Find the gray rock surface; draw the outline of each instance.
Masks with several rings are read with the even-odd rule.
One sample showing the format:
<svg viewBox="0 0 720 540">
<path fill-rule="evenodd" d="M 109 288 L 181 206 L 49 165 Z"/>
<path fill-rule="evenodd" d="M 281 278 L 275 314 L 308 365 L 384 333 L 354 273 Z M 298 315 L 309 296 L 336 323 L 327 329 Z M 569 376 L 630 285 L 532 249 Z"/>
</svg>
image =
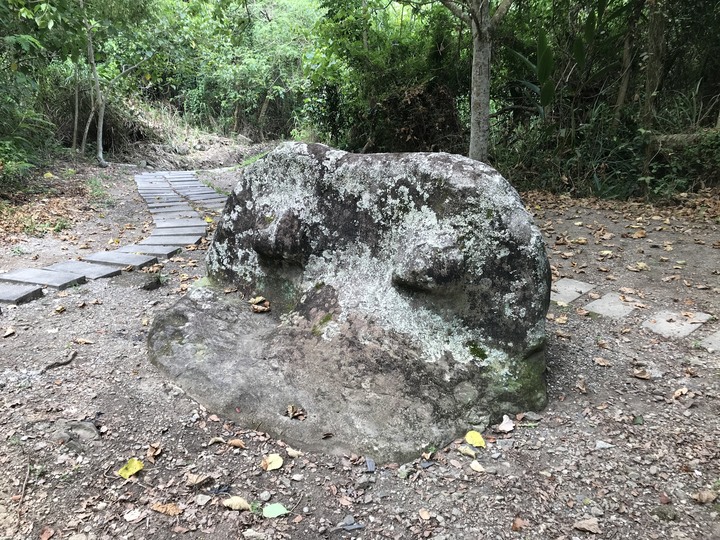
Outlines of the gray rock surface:
<svg viewBox="0 0 720 540">
<path fill-rule="evenodd" d="M 353 155 L 318 145 L 287 143 L 245 170 L 229 201 L 208 253 L 209 286 L 199 286 L 155 322 L 149 337 L 150 358 L 203 403 L 300 446 L 324 451 L 365 453 L 385 462 L 416 456 L 424 447 L 442 445 L 472 427 L 481 427 L 507 413 L 543 407 L 546 401 L 544 376 L 545 320 L 550 294 L 550 273 L 542 238 L 513 188 L 490 166 L 458 156 L 443 154 Z M 253 314 L 246 300 L 256 295 L 267 297 L 273 311 Z M 303 412 L 302 419 L 287 416 L 290 405 Z M 237 294 L 223 294 L 229 283 L 240 290 Z"/>
</svg>

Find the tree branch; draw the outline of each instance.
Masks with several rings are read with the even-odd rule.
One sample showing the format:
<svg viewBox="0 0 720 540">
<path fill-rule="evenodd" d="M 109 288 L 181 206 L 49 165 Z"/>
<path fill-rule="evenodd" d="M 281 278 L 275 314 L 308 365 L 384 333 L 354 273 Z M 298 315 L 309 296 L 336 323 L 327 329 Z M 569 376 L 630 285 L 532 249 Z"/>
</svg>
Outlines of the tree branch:
<svg viewBox="0 0 720 540">
<path fill-rule="evenodd" d="M 470 18 L 469 14 L 463 11 L 460 3 L 452 0 L 440 0 L 443 5 L 456 17 L 468 24 L 470 23 Z"/>
<path fill-rule="evenodd" d="M 503 0 L 497 8 L 495 12 L 491 18 L 490 25 L 491 29 L 494 29 L 503 19 L 514 2 L 514 0 Z"/>
<path fill-rule="evenodd" d="M 109 85 L 113 85 L 117 80 L 153 57 L 155 53 L 142 59 L 134 65 L 125 69 L 119 74 L 110 81 L 109 80 Z"/>
</svg>

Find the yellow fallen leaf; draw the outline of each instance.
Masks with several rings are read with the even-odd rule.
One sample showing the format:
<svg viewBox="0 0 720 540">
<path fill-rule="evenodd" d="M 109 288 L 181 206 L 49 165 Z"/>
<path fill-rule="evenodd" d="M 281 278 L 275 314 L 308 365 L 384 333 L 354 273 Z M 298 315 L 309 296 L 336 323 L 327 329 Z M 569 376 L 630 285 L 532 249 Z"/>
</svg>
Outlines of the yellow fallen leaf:
<svg viewBox="0 0 720 540">
<path fill-rule="evenodd" d="M 474 471 L 480 473 L 485 472 L 484 468 L 477 460 L 473 460 L 470 464 L 470 468 Z"/>
<path fill-rule="evenodd" d="M 213 223 L 213 218 L 209 217 L 205 217 L 204 220 L 208 223 Z"/>
<path fill-rule="evenodd" d="M 118 475 L 127 480 L 133 475 L 140 471 L 145 467 L 142 461 L 135 458 L 130 458 L 124 466 L 119 470 L 117 472 Z"/>
<path fill-rule="evenodd" d="M 241 497 L 237 496 L 233 496 L 229 498 L 222 501 L 222 505 L 232 510 L 243 511 L 241 510 L 250 511 L 251 507 L 247 500 Z"/>
<path fill-rule="evenodd" d="M 468 431 L 465 437 L 465 441 L 469 444 L 477 448 L 485 448 L 485 442 L 481 434 L 474 430 Z"/>
<path fill-rule="evenodd" d="M 43 174 L 43 177 L 47 179 L 53 178 L 55 177 L 53 173 L 51 172 L 47 172 Z"/>
<path fill-rule="evenodd" d="M 278 454 L 274 453 L 264 457 L 261 463 L 261 467 L 266 471 L 270 471 L 278 469 L 282 467 L 283 463 L 283 458 Z"/>
</svg>

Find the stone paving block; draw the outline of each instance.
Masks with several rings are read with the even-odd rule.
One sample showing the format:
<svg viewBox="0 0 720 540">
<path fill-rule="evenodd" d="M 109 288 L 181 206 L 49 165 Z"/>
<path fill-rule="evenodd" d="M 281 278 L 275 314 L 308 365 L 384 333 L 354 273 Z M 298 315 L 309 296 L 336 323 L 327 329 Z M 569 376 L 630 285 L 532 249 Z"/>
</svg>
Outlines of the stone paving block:
<svg viewBox="0 0 720 540">
<path fill-rule="evenodd" d="M 121 269 L 101 264 L 95 264 L 83 261 L 67 261 L 58 263 L 45 267 L 46 270 L 69 272 L 82 275 L 89 279 L 109 278 L 121 274 Z"/>
<path fill-rule="evenodd" d="M 120 267 L 142 268 L 154 264 L 158 262 L 157 257 L 146 255 L 141 255 L 116 251 L 103 251 L 84 257 L 84 261 Z"/>
<path fill-rule="evenodd" d="M 150 255 L 164 258 L 168 258 L 182 251 L 181 247 L 170 245 L 145 245 L 133 244 L 121 247 L 118 251 L 124 253 Z"/>
<path fill-rule="evenodd" d="M 160 236 L 152 235 L 137 244 L 147 246 L 181 246 L 194 245 L 199 243 L 203 237 L 203 235 L 184 235 L 166 236 L 162 235 Z"/>
<path fill-rule="evenodd" d="M 691 313 L 692 317 L 688 317 L 678 313 L 667 311 L 663 311 L 656 314 L 651 318 L 645 321 L 642 326 L 666 338 L 679 338 L 687 336 L 710 318 L 709 314 L 697 312 Z"/>
<path fill-rule="evenodd" d="M 32 301 L 43 296 L 42 287 L 35 285 L 22 285 L 16 284 L 0 283 L 0 303 L 16 305 Z"/>
<path fill-rule="evenodd" d="M 568 278 L 562 278 L 553 284 L 551 292 L 551 301 L 558 302 L 570 303 L 584 294 L 595 288 L 595 285 Z"/>
<path fill-rule="evenodd" d="M 152 213 L 157 213 L 177 211 L 185 211 L 194 209 L 187 203 L 177 203 L 161 205 L 160 206 L 154 205 L 152 206 L 148 205 L 149 211 Z"/>
<path fill-rule="evenodd" d="M 619 319 L 628 315 L 635 309 L 630 303 L 621 301 L 619 293 L 607 293 L 599 299 L 592 302 L 584 306 L 585 309 L 594 313 L 611 318 Z"/>
<path fill-rule="evenodd" d="M 702 346 L 711 351 L 715 352 L 720 353 L 720 330 L 705 338 L 700 342 Z"/>
<path fill-rule="evenodd" d="M 200 216 L 197 211 L 191 210 L 190 211 L 180 212 L 169 212 L 151 214 L 155 222 L 162 221 L 181 219 L 199 218 Z"/>
<path fill-rule="evenodd" d="M 62 290 L 72 286 L 78 285 L 87 282 L 83 275 L 67 272 L 28 268 L 0 274 L 0 281 L 5 281 L 18 283 L 40 285 L 55 288 Z"/>
<path fill-rule="evenodd" d="M 156 228 L 169 228 L 188 227 L 201 226 L 206 227 L 207 223 L 201 219 L 189 219 L 178 219 L 156 220 Z"/>
<path fill-rule="evenodd" d="M 194 226 L 192 227 L 162 228 L 156 229 L 152 232 L 152 236 L 160 236 L 164 237 L 171 236 L 198 235 L 204 236 L 206 232 L 206 226 Z"/>
</svg>

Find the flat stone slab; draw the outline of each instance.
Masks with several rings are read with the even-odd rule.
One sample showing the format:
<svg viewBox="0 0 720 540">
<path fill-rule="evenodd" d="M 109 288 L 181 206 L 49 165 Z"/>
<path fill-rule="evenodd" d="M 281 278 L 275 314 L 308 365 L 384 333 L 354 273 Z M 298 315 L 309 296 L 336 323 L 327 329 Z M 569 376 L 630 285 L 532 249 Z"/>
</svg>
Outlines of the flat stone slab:
<svg viewBox="0 0 720 540">
<path fill-rule="evenodd" d="M 151 214 L 159 214 L 177 212 L 181 212 L 194 211 L 192 207 L 186 204 L 177 204 L 173 205 L 148 208 Z"/>
<path fill-rule="evenodd" d="M 552 284 L 551 295 L 551 301 L 556 302 L 570 303 L 584 294 L 595 288 L 595 285 L 568 278 L 563 278 Z"/>
<path fill-rule="evenodd" d="M 142 268 L 146 266 L 154 264 L 158 262 L 157 257 L 146 255 L 141 255 L 116 251 L 103 251 L 84 257 L 84 261 L 120 267 Z"/>
<path fill-rule="evenodd" d="M 184 219 L 199 218 L 199 213 L 193 210 L 182 212 L 169 212 L 154 214 L 152 214 L 153 219 L 155 222 L 162 221 L 178 219 Z"/>
<path fill-rule="evenodd" d="M 82 275 L 89 279 L 96 279 L 113 277 L 121 273 L 120 269 L 102 264 L 95 264 L 83 261 L 68 261 L 58 263 L 45 267 L 45 269 L 53 271 L 69 272 Z"/>
<path fill-rule="evenodd" d="M 602 297 L 584 306 L 585 309 L 594 313 L 607 317 L 617 319 L 622 318 L 630 314 L 634 309 L 636 308 L 627 302 L 622 301 L 619 294 L 615 293 L 607 293 Z"/>
<path fill-rule="evenodd" d="M 194 219 L 178 219 L 156 220 L 156 228 L 170 228 L 187 227 L 200 226 L 205 227 L 208 225 L 204 220 L 192 218 Z"/>
<path fill-rule="evenodd" d="M 656 314 L 642 324 L 642 327 L 650 330 L 666 338 L 681 338 L 687 336 L 712 317 L 711 315 L 699 312 L 686 312 L 687 316 L 680 313 L 667 311 L 663 311 Z"/>
<path fill-rule="evenodd" d="M 720 353 L 720 330 L 703 339 L 700 344 L 707 349 L 712 352 L 716 352 Z"/>
<path fill-rule="evenodd" d="M 194 226 L 192 227 L 187 227 L 165 228 L 156 229 L 152 232 L 152 236 L 161 236 L 165 237 L 172 236 L 199 235 L 205 235 L 206 231 L 206 226 Z"/>
<path fill-rule="evenodd" d="M 182 246 L 198 244 L 204 236 L 202 235 L 186 235 L 164 236 L 158 236 L 152 235 L 138 243 L 139 245 L 172 246 Z"/>
<path fill-rule="evenodd" d="M 0 283 L 0 303 L 16 305 L 32 301 L 32 300 L 43 297 L 42 287 L 35 285 L 24 285 Z"/>
<path fill-rule="evenodd" d="M 125 253 L 148 255 L 151 255 L 159 257 L 168 258 L 182 251 L 181 247 L 170 245 L 148 245 L 133 244 L 121 247 L 118 251 Z"/>
<path fill-rule="evenodd" d="M 83 275 L 67 272 L 42 269 L 21 269 L 4 274 L 0 274 L 0 280 L 18 283 L 41 285 L 62 290 L 69 287 L 85 283 L 86 279 Z"/>
</svg>

